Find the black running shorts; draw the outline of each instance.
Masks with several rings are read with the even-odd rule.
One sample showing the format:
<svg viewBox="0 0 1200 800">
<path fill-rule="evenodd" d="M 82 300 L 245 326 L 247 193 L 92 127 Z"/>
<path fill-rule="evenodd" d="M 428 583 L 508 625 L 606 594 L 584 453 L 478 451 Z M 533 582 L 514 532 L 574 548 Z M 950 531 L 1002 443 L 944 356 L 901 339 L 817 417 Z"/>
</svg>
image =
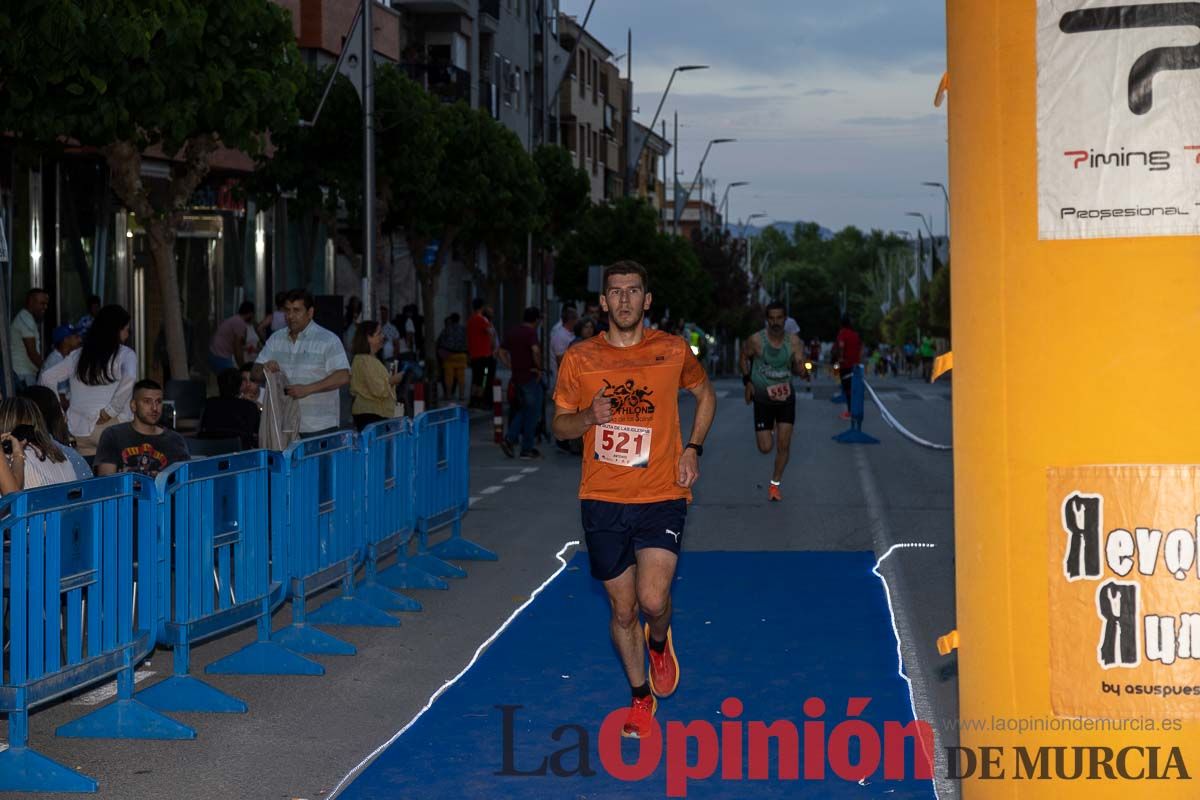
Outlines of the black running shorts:
<svg viewBox="0 0 1200 800">
<path fill-rule="evenodd" d="M 649 547 L 665 549 L 679 555 L 687 510 L 687 502 L 683 499 L 641 504 L 622 504 L 586 499 L 581 501 L 581 513 L 592 576 L 598 580 L 605 581 L 618 577 L 630 566 L 636 564 L 636 551 Z"/>
<path fill-rule="evenodd" d="M 796 410 L 796 402 L 794 394 L 788 401 L 780 403 L 776 402 L 754 402 L 754 419 L 756 431 L 769 431 L 774 430 L 776 424 L 783 424 L 794 425 Z"/>
</svg>

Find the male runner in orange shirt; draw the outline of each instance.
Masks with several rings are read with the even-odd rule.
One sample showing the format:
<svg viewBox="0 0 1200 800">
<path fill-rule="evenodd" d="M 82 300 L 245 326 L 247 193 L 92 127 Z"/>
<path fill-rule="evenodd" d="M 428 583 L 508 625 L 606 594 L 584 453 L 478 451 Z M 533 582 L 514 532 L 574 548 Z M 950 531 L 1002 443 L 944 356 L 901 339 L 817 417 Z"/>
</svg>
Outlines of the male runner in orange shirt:
<svg viewBox="0 0 1200 800">
<path fill-rule="evenodd" d="M 633 699 L 622 735 L 638 739 L 650 734 L 657 697 L 670 696 L 678 686 L 680 671 L 671 637 L 671 592 L 692 485 L 699 475 L 698 460 L 715 413 L 716 396 L 703 369 L 683 338 L 643 327 L 643 318 L 651 303 L 645 268 L 632 261 L 620 261 L 606 268 L 600 302 L 610 321 L 608 330 L 569 349 L 560 365 L 553 432 L 558 439 L 585 438 L 579 498 L 592 575 L 603 582 L 612 608 L 610 631 L 632 689 Z M 689 389 L 697 399 L 695 419 L 687 447 L 682 446 L 678 414 L 678 390 Z M 649 682 L 642 652 L 649 646 Z M 639 631 L 639 616 L 647 621 Z"/>
</svg>

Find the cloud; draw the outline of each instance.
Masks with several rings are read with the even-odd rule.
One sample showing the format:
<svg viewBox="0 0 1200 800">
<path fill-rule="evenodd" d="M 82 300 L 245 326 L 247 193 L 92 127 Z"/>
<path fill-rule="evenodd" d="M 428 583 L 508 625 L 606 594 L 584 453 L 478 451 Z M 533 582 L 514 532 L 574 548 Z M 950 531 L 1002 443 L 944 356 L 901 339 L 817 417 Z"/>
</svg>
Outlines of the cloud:
<svg viewBox="0 0 1200 800">
<path fill-rule="evenodd" d="M 901 127 L 920 126 L 945 123 L 946 115 L 937 113 L 911 116 L 865 116 L 843 119 L 842 122 L 846 124 L 855 125 L 885 127 Z"/>
<path fill-rule="evenodd" d="M 802 96 L 821 97 L 837 94 L 844 94 L 844 91 L 828 88 L 813 88 L 802 93 Z"/>
<path fill-rule="evenodd" d="M 734 91 L 743 92 L 750 92 L 761 91 L 770 88 L 769 86 L 762 84 L 751 84 L 749 85 L 745 85 L 734 87 Z"/>
</svg>

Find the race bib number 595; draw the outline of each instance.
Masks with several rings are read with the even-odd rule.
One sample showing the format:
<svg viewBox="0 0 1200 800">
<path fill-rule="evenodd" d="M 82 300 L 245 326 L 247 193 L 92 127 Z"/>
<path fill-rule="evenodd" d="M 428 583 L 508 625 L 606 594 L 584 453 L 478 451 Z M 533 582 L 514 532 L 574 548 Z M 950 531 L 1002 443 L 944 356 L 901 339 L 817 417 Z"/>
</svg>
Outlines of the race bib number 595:
<svg viewBox="0 0 1200 800">
<path fill-rule="evenodd" d="M 595 432 L 595 459 L 618 466 L 644 468 L 648 466 L 652 432 L 650 428 L 612 424 L 606 424 L 598 427 Z"/>
</svg>

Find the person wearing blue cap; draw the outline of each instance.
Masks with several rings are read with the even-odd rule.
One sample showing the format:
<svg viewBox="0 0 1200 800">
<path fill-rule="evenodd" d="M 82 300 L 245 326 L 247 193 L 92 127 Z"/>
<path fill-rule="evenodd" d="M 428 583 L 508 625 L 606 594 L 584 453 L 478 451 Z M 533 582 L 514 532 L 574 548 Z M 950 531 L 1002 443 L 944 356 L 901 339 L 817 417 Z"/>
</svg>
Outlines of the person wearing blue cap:
<svg viewBox="0 0 1200 800">
<path fill-rule="evenodd" d="M 81 332 L 76 326 L 69 324 L 63 324 L 54 329 L 52 337 L 53 346 L 43 365 L 43 371 L 62 361 L 72 352 L 80 347 L 82 342 Z M 57 391 L 64 408 L 68 405 L 70 390 L 70 379 L 58 383 Z"/>
</svg>

